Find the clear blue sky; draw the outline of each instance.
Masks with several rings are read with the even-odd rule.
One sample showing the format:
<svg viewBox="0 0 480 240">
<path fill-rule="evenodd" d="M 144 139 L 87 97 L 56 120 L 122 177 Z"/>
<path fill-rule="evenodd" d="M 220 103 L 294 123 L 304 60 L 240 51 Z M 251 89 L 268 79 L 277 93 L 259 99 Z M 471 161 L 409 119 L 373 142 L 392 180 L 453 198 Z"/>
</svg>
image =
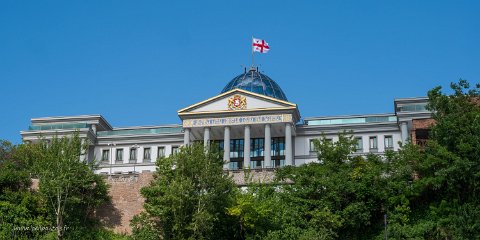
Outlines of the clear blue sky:
<svg viewBox="0 0 480 240">
<path fill-rule="evenodd" d="M 480 80 L 480 1 L 474 1 L 308 1 L 188 1 L 32 1 L 2 0 L 0 5 L 0 98 L 2 105 L 0 121 L 0 138 L 20 143 L 19 131 L 27 129 L 31 117 L 91 114 L 101 114 L 115 127 L 180 123 L 176 110 L 218 94 L 230 79 L 244 71 L 241 65 L 251 65 L 250 39 L 252 35 L 268 40 L 271 48 L 270 53 L 255 57 L 262 71 L 273 79 L 282 87 L 290 101 L 298 104 L 303 117 L 393 112 L 393 98 L 424 96 L 429 89 L 439 85 L 446 87 L 453 81 L 463 78 L 475 83 Z"/>
</svg>

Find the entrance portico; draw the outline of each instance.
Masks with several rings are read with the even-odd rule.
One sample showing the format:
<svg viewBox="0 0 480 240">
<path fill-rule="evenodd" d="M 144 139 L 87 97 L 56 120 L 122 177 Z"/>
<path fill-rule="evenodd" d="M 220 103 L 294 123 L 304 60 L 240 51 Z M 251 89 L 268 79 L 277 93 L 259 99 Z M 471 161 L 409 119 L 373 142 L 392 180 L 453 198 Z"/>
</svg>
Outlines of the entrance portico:
<svg viewBox="0 0 480 240">
<path fill-rule="evenodd" d="M 300 117 L 297 106 L 292 103 L 240 89 L 234 89 L 207 100 L 178 111 L 179 116 L 182 120 L 184 131 L 184 145 L 194 141 L 204 141 L 205 146 L 211 142 L 218 144 L 219 148 L 224 152 L 225 168 L 230 170 L 249 168 L 271 168 L 294 164 L 293 157 L 293 139 L 295 135 L 295 124 Z M 237 100 L 237 107 L 233 106 Z"/>
<path fill-rule="evenodd" d="M 209 142 L 214 142 L 218 144 L 220 148 L 224 153 L 224 159 L 226 162 L 225 168 L 234 169 L 240 169 L 250 165 L 250 168 L 270 168 L 293 164 L 292 127 L 291 123 L 276 123 L 274 124 L 258 124 L 231 126 L 186 128 L 184 129 L 185 139 L 192 139 L 192 141 L 203 140 L 205 145 Z M 189 144 L 190 140 L 184 143 Z M 250 142 L 250 144 L 245 144 L 245 142 Z M 233 158 L 233 164 L 228 164 L 231 163 Z"/>
</svg>

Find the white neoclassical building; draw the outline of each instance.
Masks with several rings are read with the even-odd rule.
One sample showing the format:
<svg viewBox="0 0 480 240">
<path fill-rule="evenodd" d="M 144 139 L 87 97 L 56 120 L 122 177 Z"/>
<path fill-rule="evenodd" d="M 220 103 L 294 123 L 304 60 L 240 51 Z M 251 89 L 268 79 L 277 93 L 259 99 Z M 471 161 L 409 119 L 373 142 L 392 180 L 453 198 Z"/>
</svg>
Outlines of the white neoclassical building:
<svg viewBox="0 0 480 240">
<path fill-rule="evenodd" d="M 318 160 L 312 141 L 323 136 L 336 142 L 338 133 L 350 129 L 357 140 L 357 154 L 375 153 L 380 155 L 387 150 L 399 150 L 399 143 L 412 139 L 420 143 L 427 137 L 427 129 L 421 124 L 432 116 L 426 108 L 427 99 L 423 97 L 394 99 L 394 113 L 320 117 L 307 117 L 302 119 L 297 105 L 289 100 L 277 83 L 256 68 L 251 68 L 230 81 L 218 95 L 179 110 L 177 114 L 181 120 L 181 124 L 116 128 L 100 115 L 87 115 L 33 118 L 28 129 L 20 132 L 24 141 L 36 141 L 41 136 L 49 138 L 55 135 L 61 136 L 68 135 L 77 130 L 83 139 L 87 139 L 90 145 L 88 153 L 83 157 L 90 161 L 97 160 L 101 166 L 96 172 L 103 174 L 129 174 L 155 170 L 155 162 L 158 158 L 175 153 L 183 145 L 202 140 L 204 144 L 215 142 L 223 150 L 226 170 L 237 170 L 247 168 L 270 169 L 287 165 L 299 165 Z"/>
</svg>

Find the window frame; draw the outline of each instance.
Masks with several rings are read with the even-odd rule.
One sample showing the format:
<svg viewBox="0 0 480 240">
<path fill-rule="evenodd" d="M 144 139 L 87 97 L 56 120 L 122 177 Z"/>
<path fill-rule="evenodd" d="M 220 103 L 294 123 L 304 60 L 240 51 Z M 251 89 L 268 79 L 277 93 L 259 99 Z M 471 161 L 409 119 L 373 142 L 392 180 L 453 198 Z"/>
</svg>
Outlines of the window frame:
<svg viewBox="0 0 480 240">
<path fill-rule="evenodd" d="M 309 139 L 309 152 L 317 152 L 318 150 L 317 151 L 316 147 L 314 143 L 314 140 L 316 140 L 316 138 L 311 138 L 313 139 Z"/>
<path fill-rule="evenodd" d="M 117 148 L 116 150 L 115 161 L 118 162 L 123 162 L 123 158 L 124 150 L 123 148 Z M 120 156 L 119 153 L 120 151 L 121 153 L 121 154 Z M 120 157 L 120 158 L 119 160 L 119 155 Z"/>
<path fill-rule="evenodd" d="M 378 150 L 378 136 L 369 136 L 369 149 L 372 150 Z M 372 139 L 374 140 L 374 144 L 372 144 Z M 372 146 L 373 145 L 375 146 Z"/>
<path fill-rule="evenodd" d="M 172 150 L 171 154 L 174 155 L 178 153 L 180 148 L 180 146 L 172 146 Z"/>
<path fill-rule="evenodd" d="M 166 156 L 165 153 L 165 146 L 158 146 L 157 149 L 157 159 L 160 158 L 162 158 Z M 160 156 L 160 152 L 162 153 Z M 161 150 L 163 151 L 160 151 Z"/>
<path fill-rule="evenodd" d="M 355 136 L 355 140 L 357 140 L 357 142 L 355 146 L 356 152 L 363 152 L 364 150 L 363 137 L 361 136 L 357 136 L 356 138 Z M 360 148 L 357 147 L 361 146 L 360 147 Z"/>
<path fill-rule="evenodd" d="M 104 162 L 110 162 L 110 149 L 102 149 L 102 156 L 101 161 Z"/>
<path fill-rule="evenodd" d="M 387 135 L 385 136 L 384 137 L 384 146 L 386 150 L 390 150 L 394 148 L 393 135 Z M 387 146 L 387 139 L 390 139 L 389 143 L 391 143 L 391 145 L 389 146 Z"/>
<path fill-rule="evenodd" d="M 138 157 L 138 155 L 137 157 L 138 153 L 137 149 L 139 148 L 132 147 L 133 148 L 130 148 L 129 156 L 129 160 L 130 162 L 135 161 L 136 161 Z M 132 156 L 132 152 L 134 153 Z M 132 157 L 133 155 L 133 159 Z"/>
<path fill-rule="evenodd" d="M 143 161 L 151 161 L 151 147 L 146 147 L 144 148 L 143 149 Z M 148 156 L 146 156 L 146 154 L 148 151 Z"/>
</svg>

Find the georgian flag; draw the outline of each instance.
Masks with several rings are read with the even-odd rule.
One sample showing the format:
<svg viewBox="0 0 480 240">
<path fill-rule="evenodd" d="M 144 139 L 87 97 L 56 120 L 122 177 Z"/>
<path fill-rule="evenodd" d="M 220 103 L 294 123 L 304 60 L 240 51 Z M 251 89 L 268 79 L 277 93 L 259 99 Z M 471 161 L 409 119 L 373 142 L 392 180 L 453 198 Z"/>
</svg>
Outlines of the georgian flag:
<svg viewBox="0 0 480 240">
<path fill-rule="evenodd" d="M 268 44 L 265 40 L 253 38 L 253 43 L 252 47 L 254 52 L 257 52 L 266 53 L 270 50 Z"/>
</svg>

